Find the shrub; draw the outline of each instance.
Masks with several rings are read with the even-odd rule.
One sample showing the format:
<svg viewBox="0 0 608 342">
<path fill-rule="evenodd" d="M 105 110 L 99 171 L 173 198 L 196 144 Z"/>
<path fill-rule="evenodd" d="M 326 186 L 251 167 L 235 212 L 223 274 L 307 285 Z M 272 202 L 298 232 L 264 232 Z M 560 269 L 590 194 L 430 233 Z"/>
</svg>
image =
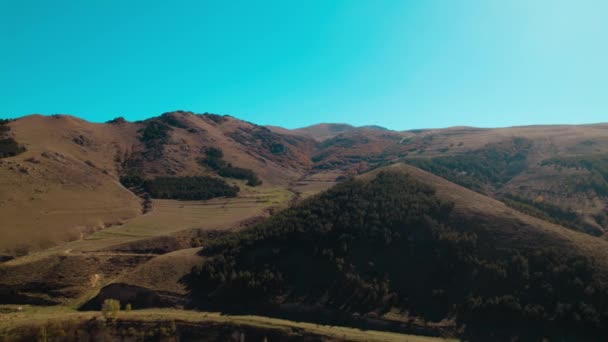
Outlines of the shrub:
<svg viewBox="0 0 608 342">
<path fill-rule="evenodd" d="M 287 150 L 285 146 L 283 144 L 279 143 L 274 143 L 270 145 L 270 150 L 272 154 L 284 154 Z"/>
<path fill-rule="evenodd" d="M 47 331 L 46 326 L 41 326 L 39 330 L 39 332 L 37 336 L 37 342 L 47 342 L 48 340 L 48 335 Z"/>
<path fill-rule="evenodd" d="M 25 148 L 21 146 L 12 138 L 8 137 L 8 138 L 0 139 L 0 158 L 12 157 L 22 153 L 25 152 Z"/>
<path fill-rule="evenodd" d="M 117 117 L 113 119 L 106 122 L 106 123 L 113 124 L 122 124 L 127 123 L 127 120 L 123 117 Z"/>
<path fill-rule="evenodd" d="M 116 320 L 118 316 L 120 309 L 120 303 L 118 300 L 114 299 L 105 299 L 102 305 L 101 311 L 103 316 L 106 320 Z"/>
</svg>

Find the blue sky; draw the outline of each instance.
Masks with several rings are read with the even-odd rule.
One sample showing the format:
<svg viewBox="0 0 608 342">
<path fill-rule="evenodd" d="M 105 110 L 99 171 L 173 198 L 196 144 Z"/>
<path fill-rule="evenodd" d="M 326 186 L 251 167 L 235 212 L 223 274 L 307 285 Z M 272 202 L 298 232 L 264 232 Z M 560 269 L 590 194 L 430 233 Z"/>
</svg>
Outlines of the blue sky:
<svg viewBox="0 0 608 342">
<path fill-rule="evenodd" d="M 356 125 L 373 124 L 400 129 L 464 125 L 490 127 L 535 124 L 608 122 L 608 1 L 600 0 L 342 0 L 223 1 L 5 0 L 0 1 L 0 117 L 16 117 L 33 113 L 67 113 L 93 121 L 105 121 L 117 116 L 138 120 L 176 109 L 229 114 L 249 121 L 295 128 L 320 122 L 344 122 Z"/>
</svg>

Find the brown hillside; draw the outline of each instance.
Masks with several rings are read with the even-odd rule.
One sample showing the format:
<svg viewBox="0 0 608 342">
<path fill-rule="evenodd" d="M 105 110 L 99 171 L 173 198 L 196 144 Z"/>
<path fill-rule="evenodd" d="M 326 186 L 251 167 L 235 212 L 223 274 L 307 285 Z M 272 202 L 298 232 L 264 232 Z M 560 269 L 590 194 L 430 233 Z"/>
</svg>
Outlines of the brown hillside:
<svg viewBox="0 0 608 342">
<path fill-rule="evenodd" d="M 14 157 L 0 159 L 0 215 L 4 218 L 0 224 L 0 254 L 17 255 L 49 246 L 61 241 L 77 239 L 95 230 L 124 221 L 141 213 L 141 201 L 117 181 L 128 170 L 136 169 L 147 179 L 163 176 L 177 176 L 216 175 L 215 171 L 201 165 L 200 161 L 208 147 L 221 148 L 224 152 L 224 159 L 235 166 L 253 170 L 263 182 L 263 187 L 286 186 L 306 173 L 310 165 L 310 154 L 315 145 L 312 140 L 298 136 L 277 134 L 268 129 L 227 116 L 208 114 L 199 115 L 182 111 L 169 113 L 141 122 L 130 123 L 123 120 L 116 120 L 103 124 L 90 123 L 67 115 L 42 116 L 38 115 L 27 116 L 10 123 L 11 133 L 27 152 Z"/>
<path fill-rule="evenodd" d="M 45 117 L 41 116 L 29 116 L 10 123 L 12 130 L 20 143 L 26 147 L 27 151 L 15 157 L 0 160 L 0 253 L 21 254 L 30 249 L 45 247 L 61 241 L 77 239 L 87 233 L 138 215 L 141 211 L 140 200 L 118 183 L 116 166 L 114 160 L 116 154 L 129 149 L 134 142 L 134 127 L 111 127 L 107 125 L 90 123 L 68 116 Z"/>
<path fill-rule="evenodd" d="M 44 116 L 33 115 L 8 123 L 11 137 L 27 149 L 25 153 L 0 160 L 0 215 L 6 218 L 0 225 L 0 254 L 16 255 L 79 237 L 92 231 L 137 216 L 141 210 L 140 201 L 117 182 L 120 176 L 134 169 L 148 179 L 165 176 L 217 175 L 217 171 L 200 164 L 208 147 L 221 148 L 226 162 L 238 167 L 252 170 L 263 182 L 262 187 L 302 187 L 302 179 L 313 179 L 318 173 L 357 174 L 378 166 L 403 161 L 424 168 L 425 159 L 433 162 L 425 169 L 494 197 L 512 196 L 523 211 L 545 210 L 538 217 L 560 217 L 556 222 L 600 236 L 608 225 L 608 124 L 572 126 L 533 126 L 490 129 L 458 127 L 397 132 L 371 126 L 355 127 L 343 124 L 321 124 L 295 130 L 259 126 L 228 116 L 177 111 L 139 122 L 116 120 L 103 124 L 90 123 L 67 115 Z M 497 152 L 510 156 L 518 152 L 512 143 L 518 139 L 527 143 L 522 165 L 510 175 L 479 180 L 479 173 L 492 167 L 498 161 L 486 159 L 488 155 Z M 436 170 L 434 159 L 465 156 L 463 160 L 444 160 L 446 171 Z"/>
<path fill-rule="evenodd" d="M 348 124 L 332 123 L 322 123 L 301 128 L 290 130 L 281 127 L 271 126 L 267 127 L 278 133 L 285 134 L 291 134 L 310 138 L 320 142 L 334 137 L 343 133 L 355 131 L 365 131 L 386 130 L 385 128 L 378 126 L 366 126 L 356 127 Z"/>
</svg>

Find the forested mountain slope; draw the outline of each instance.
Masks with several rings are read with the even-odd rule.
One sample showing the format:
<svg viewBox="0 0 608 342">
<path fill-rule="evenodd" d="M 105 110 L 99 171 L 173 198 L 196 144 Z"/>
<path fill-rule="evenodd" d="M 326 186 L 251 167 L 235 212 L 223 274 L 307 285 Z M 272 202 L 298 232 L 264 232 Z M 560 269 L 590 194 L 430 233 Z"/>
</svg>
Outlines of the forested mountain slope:
<svg viewBox="0 0 608 342">
<path fill-rule="evenodd" d="M 501 203 L 409 166 L 395 164 L 341 184 L 257 225 L 219 240 L 201 252 L 206 261 L 188 278 L 192 295 L 197 307 L 218 310 L 268 311 L 289 314 L 289 307 L 310 307 L 309 319 L 318 319 L 324 310 L 331 310 L 336 318 L 342 314 L 408 321 L 417 318 L 430 322 L 453 320 L 459 328 L 454 328 L 453 334 L 476 340 L 538 339 L 552 336 L 575 340 L 595 340 L 604 334 L 608 321 L 608 242 L 521 214 Z"/>
</svg>

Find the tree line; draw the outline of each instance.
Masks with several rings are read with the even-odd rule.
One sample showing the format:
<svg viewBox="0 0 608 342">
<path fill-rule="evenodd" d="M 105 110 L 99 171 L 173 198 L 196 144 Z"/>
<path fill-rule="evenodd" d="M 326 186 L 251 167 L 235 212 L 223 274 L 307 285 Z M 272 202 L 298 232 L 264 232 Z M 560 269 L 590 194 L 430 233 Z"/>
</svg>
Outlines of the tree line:
<svg viewBox="0 0 608 342">
<path fill-rule="evenodd" d="M 147 180 L 137 175 L 130 175 L 121 177 L 121 183 L 128 187 L 142 187 L 152 198 L 167 199 L 190 200 L 206 200 L 218 197 L 235 197 L 238 193 L 240 189 L 236 186 L 231 186 L 222 179 L 206 176 L 174 177 L 160 177 Z"/>
<path fill-rule="evenodd" d="M 223 177 L 246 180 L 248 186 L 256 186 L 262 184 L 262 182 L 253 170 L 237 167 L 223 160 L 223 152 L 220 148 L 210 147 L 205 150 L 206 157 L 201 160 L 201 164 L 210 168 L 218 172 L 219 175 Z"/>
</svg>

